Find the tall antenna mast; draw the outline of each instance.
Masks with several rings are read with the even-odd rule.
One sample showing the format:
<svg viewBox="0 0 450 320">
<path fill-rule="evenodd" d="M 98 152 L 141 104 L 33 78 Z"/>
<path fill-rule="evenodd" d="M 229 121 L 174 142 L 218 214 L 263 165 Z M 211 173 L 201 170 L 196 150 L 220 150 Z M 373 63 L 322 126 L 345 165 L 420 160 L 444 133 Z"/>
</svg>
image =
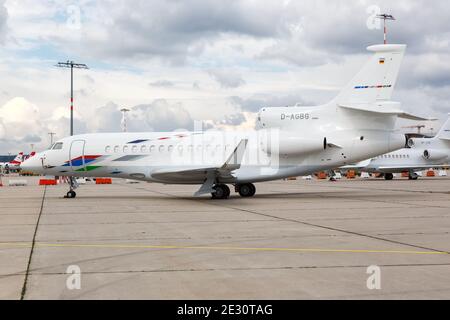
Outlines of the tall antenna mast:
<svg viewBox="0 0 450 320">
<path fill-rule="evenodd" d="M 384 24 L 384 44 L 387 44 L 387 29 L 386 20 L 397 20 L 391 15 L 385 14 L 384 14 L 377 15 L 377 18 L 383 20 Z"/>
</svg>

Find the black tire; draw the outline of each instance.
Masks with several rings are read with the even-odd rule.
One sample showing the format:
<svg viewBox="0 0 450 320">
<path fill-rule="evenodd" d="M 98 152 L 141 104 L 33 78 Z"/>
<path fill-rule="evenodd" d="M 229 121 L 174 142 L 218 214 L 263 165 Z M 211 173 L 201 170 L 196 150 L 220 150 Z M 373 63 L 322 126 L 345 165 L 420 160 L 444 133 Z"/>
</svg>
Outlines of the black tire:
<svg viewBox="0 0 450 320">
<path fill-rule="evenodd" d="M 71 199 L 77 198 L 76 197 L 76 192 L 74 191 L 69 191 L 66 196 L 66 198 Z"/>
<path fill-rule="evenodd" d="M 256 194 L 256 188 L 253 184 L 250 183 L 246 184 L 238 185 L 237 190 L 241 197 L 247 198 L 252 197 Z"/>
<path fill-rule="evenodd" d="M 386 173 L 385 176 L 385 180 L 389 181 L 394 179 L 394 175 L 391 173 Z"/>
<path fill-rule="evenodd" d="M 230 189 L 227 185 L 219 184 L 221 185 L 216 185 L 214 188 L 215 192 L 212 193 L 212 198 L 218 200 L 223 200 L 228 199 L 231 193 Z"/>
<path fill-rule="evenodd" d="M 417 174 L 411 175 L 413 174 L 409 174 L 409 180 L 418 180 L 418 175 Z"/>
</svg>

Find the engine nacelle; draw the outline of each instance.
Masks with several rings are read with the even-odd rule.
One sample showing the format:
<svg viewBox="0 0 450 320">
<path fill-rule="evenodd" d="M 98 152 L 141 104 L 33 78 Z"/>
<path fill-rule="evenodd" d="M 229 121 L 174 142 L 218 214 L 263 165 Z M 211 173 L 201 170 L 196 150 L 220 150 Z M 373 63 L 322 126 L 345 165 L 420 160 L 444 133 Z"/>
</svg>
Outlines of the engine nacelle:
<svg viewBox="0 0 450 320">
<path fill-rule="evenodd" d="M 264 142 L 263 149 L 266 153 L 274 155 L 299 155 L 316 152 L 322 151 L 327 148 L 327 143 L 326 138 L 308 138 L 296 137 L 289 134 L 281 133 L 275 136 L 271 136 Z"/>
<path fill-rule="evenodd" d="M 423 156 L 426 160 L 436 161 L 445 159 L 449 156 L 444 152 L 435 150 L 429 149 L 431 150 L 425 150 Z"/>
</svg>

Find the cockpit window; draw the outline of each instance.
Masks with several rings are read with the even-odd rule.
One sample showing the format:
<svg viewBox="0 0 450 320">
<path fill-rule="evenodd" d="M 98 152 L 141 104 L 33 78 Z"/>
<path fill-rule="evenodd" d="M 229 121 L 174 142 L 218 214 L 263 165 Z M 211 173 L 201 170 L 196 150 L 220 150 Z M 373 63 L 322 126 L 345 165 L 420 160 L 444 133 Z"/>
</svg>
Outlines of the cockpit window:
<svg viewBox="0 0 450 320">
<path fill-rule="evenodd" d="M 62 150 L 63 148 L 63 143 L 57 143 L 53 146 L 52 150 Z"/>
</svg>

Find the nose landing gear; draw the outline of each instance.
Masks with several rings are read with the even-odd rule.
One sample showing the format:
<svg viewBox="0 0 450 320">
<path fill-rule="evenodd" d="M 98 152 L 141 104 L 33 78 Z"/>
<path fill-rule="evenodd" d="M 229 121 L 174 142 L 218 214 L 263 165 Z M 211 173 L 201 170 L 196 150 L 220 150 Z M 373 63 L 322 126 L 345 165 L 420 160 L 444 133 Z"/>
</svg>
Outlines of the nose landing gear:
<svg viewBox="0 0 450 320">
<path fill-rule="evenodd" d="M 65 197 L 66 198 L 70 199 L 75 198 L 76 198 L 76 192 L 72 190 L 68 192 L 67 193 Z"/>
<path fill-rule="evenodd" d="M 64 197 L 64 198 L 68 199 L 72 199 L 76 198 L 76 193 L 74 190 L 78 188 L 79 185 L 74 177 L 69 177 L 70 190 L 67 193 Z"/>
</svg>

